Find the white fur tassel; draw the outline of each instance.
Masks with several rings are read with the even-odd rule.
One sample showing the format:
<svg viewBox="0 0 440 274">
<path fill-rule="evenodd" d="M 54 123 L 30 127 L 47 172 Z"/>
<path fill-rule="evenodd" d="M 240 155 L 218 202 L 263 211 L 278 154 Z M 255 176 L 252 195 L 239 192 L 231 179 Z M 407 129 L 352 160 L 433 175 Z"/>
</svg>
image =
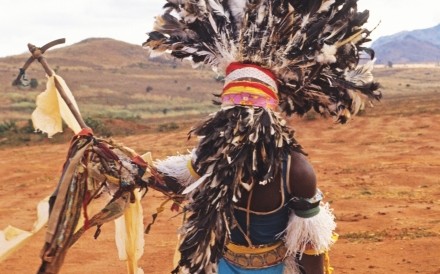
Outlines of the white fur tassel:
<svg viewBox="0 0 440 274">
<path fill-rule="evenodd" d="M 199 178 L 192 176 L 190 171 L 188 168 L 188 162 L 195 159 L 194 149 L 191 153 L 183 155 L 171 156 L 163 160 L 158 160 L 154 162 L 154 166 L 162 173 L 170 176 L 176 178 L 179 183 L 184 186 L 188 186 L 194 182 Z"/>
<path fill-rule="evenodd" d="M 333 232 L 336 227 L 335 218 L 330 208 L 328 203 L 320 206 L 320 211 L 316 216 L 309 218 L 303 218 L 296 216 L 292 211 L 285 233 L 284 241 L 287 248 L 287 256 L 295 255 L 299 253 L 301 257 L 308 245 L 315 249 L 323 252 L 329 249 L 334 242 L 332 238 Z"/>
</svg>

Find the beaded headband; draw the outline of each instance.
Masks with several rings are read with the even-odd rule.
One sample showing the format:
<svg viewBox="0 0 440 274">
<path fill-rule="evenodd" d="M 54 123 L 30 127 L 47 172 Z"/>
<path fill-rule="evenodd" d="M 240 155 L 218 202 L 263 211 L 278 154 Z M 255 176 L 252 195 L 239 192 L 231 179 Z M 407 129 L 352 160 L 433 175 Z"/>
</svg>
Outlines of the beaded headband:
<svg viewBox="0 0 440 274">
<path fill-rule="evenodd" d="M 232 62 L 226 69 L 226 74 L 224 87 L 221 96 L 223 105 L 238 105 L 253 106 L 273 109 L 277 107 L 279 101 L 277 93 L 278 93 L 276 79 L 272 72 L 257 65 L 251 64 L 245 64 L 237 62 Z"/>
</svg>

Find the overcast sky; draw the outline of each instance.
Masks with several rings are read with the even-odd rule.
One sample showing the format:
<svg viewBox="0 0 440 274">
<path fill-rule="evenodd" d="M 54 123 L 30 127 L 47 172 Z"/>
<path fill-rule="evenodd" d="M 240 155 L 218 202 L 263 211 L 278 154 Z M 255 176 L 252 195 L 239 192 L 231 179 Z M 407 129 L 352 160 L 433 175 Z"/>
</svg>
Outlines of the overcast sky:
<svg viewBox="0 0 440 274">
<path fill-rule="evenodd" d="M 51 0 L 0 0 L 0 57 L 23 53 L 27 51 L 27 42 L 40 46 L 49 41 L 65 37 L 69 45 L 91 37 L 108 37 L 140 45 L 146 38 L 146 34 L 151 28 L 155 15 L 160 13 L 165 0 L 75 0 L 68 1 Z M 359 10 L 370 9 L 369 28 L 375 27 L 381 20 L 381 23 L 372 35 L 372 39 L 406 30 L 412 30 L 432 27 L 440 23 L 440 13 L 437 7 L 437 0 L 420 0 L 416 1 L 404 0 L 359 0 Z"/>
</svg>

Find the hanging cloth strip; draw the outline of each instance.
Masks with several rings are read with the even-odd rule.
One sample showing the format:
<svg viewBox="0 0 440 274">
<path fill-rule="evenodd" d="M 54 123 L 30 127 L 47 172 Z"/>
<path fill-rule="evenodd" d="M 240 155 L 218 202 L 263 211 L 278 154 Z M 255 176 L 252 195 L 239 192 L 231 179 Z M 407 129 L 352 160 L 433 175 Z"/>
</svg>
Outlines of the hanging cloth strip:
<svg viewBox="0 0 440 274">
<path fill-rule="evenodd" d="M 81 127 L 66 103 L 63 99 L 56 87 L 55 80 L 56 79 L 63 89 L 66 95 L 71 101 L 73 106 L 79 113 L 79 109 L 76 103 L 74 96 L 65 82 L 61 77 L 53 73 L 53 75 L 48 77 L 46 88 L 46 90 L 37 96 L 36 107 L 32 114 L 32 121 L 35 129 L 47 133 L 49 138 L 55 134 L 62 131 L 62 121 L 64 121 L 72 131 L 76 134 L 81 131 Z"/>
<path fill-rule="evenodd" d="M 48 204 L 49 197 L 46 197 L 38 203 L 37 208 L 37 219 L 33 225 L 32 229 L 29 231 L 22 230 L 13 226 L 9 225 L 3 230 L 0 230 L 0 263 L 4 260 L 10 255 L 22 247 L 38 232 L 42 229 L 47 222 L 49 213 L 49 202 Z"/>
</svg>

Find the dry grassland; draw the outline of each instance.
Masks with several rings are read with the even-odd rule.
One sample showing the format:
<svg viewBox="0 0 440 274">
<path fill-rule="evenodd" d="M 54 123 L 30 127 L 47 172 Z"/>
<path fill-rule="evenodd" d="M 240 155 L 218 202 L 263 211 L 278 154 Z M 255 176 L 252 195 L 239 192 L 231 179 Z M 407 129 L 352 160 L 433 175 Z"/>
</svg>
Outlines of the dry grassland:
<svg viewBox="0 0 440 274">
<path fill-rule="evenodd" d="M 288 121 L 295 129 L 297 138 L 304 147 L 318 175 L 319 185 L 334 209 L 337 220 L 340 239 L 331 251 L 331 261 L 337 273 L 398 273 L 403 274 L 424 273 L 429 274 L 440 273 L 439 255 L 440 251 L 440 146 L 439 142 L 440 124 L 440 68 L 381 68 L 376 71 L 377 79 L 383 83 L 384 100 L 355 118 L 348 125 L 337 125 L 330 119 L 323 119 L 311 114 L 304 118 L 293 118 Z M 124 110 L 144 118 L 145 110 L 139 101 L 155 96 L 159 109 L 165 106 L 176 109 L 172 99 L 163 103 L 163 96 L 175 96 L 170 90 L 180 89 L 182 98 L 178 105 L 207 108 L 211 97 L 207 89 L 218 86 L 210 75 L 179 68 L 168 70 L 160 78 L 148 79 L 144 71 L 160 70 L 165 65 L 149 67 L 123 68 L 128 72 L 123 83 L 114 83 L 111 89 L 101 87 L 101 81 L 112 81 L 113 72 L 104 69 L 98 79 L 88 75 L 89 70 L 60 66 L 60 70 L 74 91 L 78 91 L 79 101 L 85 112 L 104 115 L 111 109 Z M 10 224 L 23 229 L 30 229 L 35 217 L 35 204 L 51 193 L 56 183 L 68 144 L 41 143 L 15 147 L 0 148 L 0 229 Z M 118 260 L 113 238 L 113 224 L 106 224 L 98 240 L 92 238 L 94 231 L 90 231 L 70 250 L 61 273 L 126 273 L 125 264 Z M 176 242 L 176 233 L 181 218 L 167 211 L 160 215 L 150 234 L 146 236 L 145 253 L 140 262 L 146 273 L 158 274 L 169 273 Z M 186 151 L 194 145 L 194 140 L 187 141 L 186 134 L 193 121 L 177 120 L 178 128 L 162 132 L 147 127 L 141 127 L 129 136 L 116 138 L 139 152 L 152 151 L 155 158 Z M 17 253 L 0 263 L 0 273 L 35 273 L 39 263 L 39 254 L 45 233 L 41 231 Z M 11 119 L 19 116 L 20 111 L 8 107 L 14 101 L 27 102 L 30 110 L 30 98 L 37 92 L 33 91 L 22 95 L 1 94 L 2 112 L 6 108 Z M 149 223 L 163 197 L 151 191 L 143 201 L 145 215 L 144 222 Z M 146 85 L 154 86 L 152 94 L 145 94 Z M 116 126 L 131 122 L 127 120 L 117 120 Z M 197 78 L 196 82 L 189 82 L 191 78 Z"/>
</svg>

